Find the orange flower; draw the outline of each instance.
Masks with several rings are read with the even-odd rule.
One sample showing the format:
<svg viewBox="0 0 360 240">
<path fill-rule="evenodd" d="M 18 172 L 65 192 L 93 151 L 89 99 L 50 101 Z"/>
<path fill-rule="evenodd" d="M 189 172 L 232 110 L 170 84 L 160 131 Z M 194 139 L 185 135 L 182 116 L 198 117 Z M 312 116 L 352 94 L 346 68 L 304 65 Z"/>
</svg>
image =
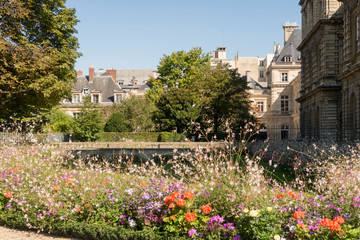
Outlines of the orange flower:
<svg viewBox="0 0 360 240">
<path fill-rule="evenodd" d="M 330 225 L 332 222 L 332 220 L 328 218 L 326 218 L 321 221 L 321 225 L 324 227 L 326 227 L 330 226 Z"/>
<path fill-rule="evenodd" d="M 105 185 L 107 184 L 107 181 L 102 181 L 101 183 Z"/>
<path fill-rule="evenodd" d="M 336 217 L 335 217 L 333 221 L 333 222 L 337 222 L 339 224 L 343 224 L 345 222 L 343 218 L 340 216 Z"/>
<path fill-rule="evenodd" d="M 90 204 L 86 204 L 85 207 L 90 207 L 92 205 Z"/>
<path fill-rule="evenodd" d="M 175 199 L 179 197 L 181 195 L 176 191 L 172 193 L 171 196 Z"/>
<path fill-rule="evenodd" d="M 192 222 L 196 220 L 196 217 L 194 212 L 190 212 L 192 213 L 187 213 L 185 216 L 185 220 L 189 222 Z"/>
<path fill-rule="evenodd" d="M 297 220 L 301 218 L 304 218 L 305 216 L 305 214 L 301 211 L 296 211 L 293 215 L 294 219 Z"/>
<path fill-rule="evenodd" d="M 81 210 L 81 208 L 79 208 L 75 211 L 78 212 L 82 211 Z"/>
<path fill-rule="evenodd" d="M 298 224 L 298 227 L 303 229 L 304 231 L 306 227 L 305 226 L 303 223 L 299 223 L 301 224 Z"/>
<path fill-rule="evenodd" d="M 58 186 L 54 186 L 53 189 L 55 191 L 56 191 L 60 190 L 60 186 L 56 185 Z"/>
<path fill-rule="evenodd" d="M 164 201 L 165 201 L 165 204 L 168 205 L 175 202 L 175 199 L 171 196 L 167 196 Z"/>
<path fill-rule="evenodd" d="M 10 198 L 14 195 L 9 191 L 8 191 L 4 193 L 4 195 L 6 198 Z"/>
<path fill-rule="evenodd" d="M 249 198 L 245 198 L 244 200 L 249 200 Z"/>
<path fill-rule="evenodd" d="M 186 201 L 183 199 L 181 199 L 177 201 L 177 206 L 181 207 L 185 205 L 186 205 Z"/>
<path fill-rule="evenodd" d="M 14 168 L 16 169 L 11 169 L 11 172 L 15 173 L 19 171 L 21 169 L 19 168 Z"/>
<path fill-rule="evenodd" d="M 69 184 L 69 183 L 73 183 L 75 181 L 72 179 L 68 178 L 67 180 L 66 178 L 66 183 Z"/>
<path fill-rule="evenodd" d="M 279 194 L 277 197 L 277 198 L 281 199 L 285 196 L 283 194 Z"/>
<path fill-rule="evenodd" d="M 174 209 L 176 207 L 174 203 L 170 203 L 169 206 L 170 209 Z"/>
<path fill-rule="evenodd" d="M 175 218 L 175 215 L 174 215 L 170 216 L 170 218 L 171 220 L 175 220 L 176 216 Z"/>
<path fill-rule="evenodd" d="M 193 198 L 194 194 L 194 193 L 187 191 L 185 191 L 184 196 L 186 198 L 190 200 Z"/>
<path fill-rule="evenodd" d="M 293 199 L 298 199 L 299 198 L 297 194 L 293 192 L 289 191 L 288 193 L 287 191 L 287 195 L 290 197 L 295 198 Z"/>
<path fill-rule="evenodd" d="M 147 185 L 145 182 L 143 182 L 140 184 L 144 187 L 148 186 Z"/>
<path fill-rule="evenodd" d="M 341 228 L 340 224 L 336 222 L 332 222 L 329 226 L 330 230 L 333 231 L 340 231 L 341 229 Z"/>
<path fill-rule="evenodd" d="M 202 205 L 201 209 L 205 214 L 209 214 L 212 210 L 212 208 L 207 204 L 203 206 Z"/>
</svg>

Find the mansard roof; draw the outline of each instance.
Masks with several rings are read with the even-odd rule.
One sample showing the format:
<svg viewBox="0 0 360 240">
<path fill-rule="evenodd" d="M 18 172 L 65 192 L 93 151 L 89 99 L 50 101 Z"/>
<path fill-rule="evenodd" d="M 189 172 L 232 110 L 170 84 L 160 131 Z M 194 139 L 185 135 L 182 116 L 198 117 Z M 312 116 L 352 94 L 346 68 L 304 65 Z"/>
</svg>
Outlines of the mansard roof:
<svg viewBox="0 0 360 240">
<path fill-rule="evenodd" d="M 286 42 L 279 55 L 275 56 L 273 61 L 276 62 L 285 62 L 285 57 L 291 57 L 291 62 L 301 62 L 301 54 L 297 49 L 301 42 L 301 28 L 297 28 L 293 30 L 293 31 L 287 42 Z"/>
<path fill-rule="evenodd" d="M 113 79 L 109 76 L 94 76 L 93 81 L 94 82 L 90 82 L 87 77 L 82 76 L 78 77 L 77 76 L 77 81 L 73 85 L 73 89 L 76 90 L 80 91 L 83 89 L 88 89 L 89 91 L 90 92 L 94 90 L 100 91 L 101 93 L 102 102 L 113 102 L 114 100 L 114 90 L 120 90 L 122 89 L 118 85 L 114 83 Z"/>
</svg>

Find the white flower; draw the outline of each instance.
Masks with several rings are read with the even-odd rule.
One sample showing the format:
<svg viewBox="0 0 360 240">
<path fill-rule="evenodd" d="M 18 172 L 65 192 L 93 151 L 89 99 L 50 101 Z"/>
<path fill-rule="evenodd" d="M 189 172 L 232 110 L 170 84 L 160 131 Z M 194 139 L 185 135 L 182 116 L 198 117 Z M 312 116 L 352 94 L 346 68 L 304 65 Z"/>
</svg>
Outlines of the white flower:
<svg viewBox="0 0 360 240">
<path fill-rule="evenodd" d="M 253 217 L 257 217 L 259 214 L 259 210 L 252 210 L 249 212 L 249 216 Z"/>
<path fill-rule="evenodd" d="M 281 237 L 279 235 L 275 235 L 274 238 L 274 240 L 281 240 Z"/>
<path fill-rule="evenodd" d="M 267 207 L 267 211 L 270 212 L 274 209 L 271 207 Z"/>
<path fill-rule="evenodd" d="M 134 228 L 136 224 L 135 221 L 129 218 L 128 222 L 129 226 L 133 228 L 133 226 Z"/>
<path fill-rule="evenodd" d="M 291 233 L 295 233 L 296 231 L 296 227 L 295 226 L 291 226 L 289 229 Z"/>
<path fill-rule="evenodd" d="M 250 210 L 246 208 L 244 209 L 243 210 L 244 213 L 248 213 L 249 211 Z"/>
</svg>

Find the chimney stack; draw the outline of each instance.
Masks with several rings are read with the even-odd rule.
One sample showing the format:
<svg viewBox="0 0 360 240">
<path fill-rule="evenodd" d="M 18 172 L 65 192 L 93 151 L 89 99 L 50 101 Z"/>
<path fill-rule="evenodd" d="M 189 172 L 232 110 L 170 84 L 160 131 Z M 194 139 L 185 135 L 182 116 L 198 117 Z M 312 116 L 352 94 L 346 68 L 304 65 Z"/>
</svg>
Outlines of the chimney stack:
<svg viewBox="0 0 360 240">
<path fill-rule="evenodd" d="M 288 40 L 293 32 L 293 30 L 299 27 L 297 23 L 286 23 L 283 25 L 284 33 L 284 46 Z"/>
<path fill-rule="evenodd" d="M 79 70 L 75 73 L 77 73 L 77 76 L 82 76 L 83 74 L 84 73 L 80 70 Z"/>
<path fill-rule="evenodd" d="M 132 84 L 133 86 L 136 85 L 136 79 L 134 75 L 132 78 Z"/>
<path fill-rule="evenodd" d="M 115 84 L 116 82 L 116 70 L 112 68 L 113 69 L 110 69 L 106 70 L 106 76 L 108 76 L 112 77 L 112 78 Z"/>
<path fill-rule="evenodd" d="M 95 71 L 94 67 L 90 66 L 92 67 L 89 67 L 89 83 L 93 83 L 93 79 L 94 77 Z"/>
</svg>

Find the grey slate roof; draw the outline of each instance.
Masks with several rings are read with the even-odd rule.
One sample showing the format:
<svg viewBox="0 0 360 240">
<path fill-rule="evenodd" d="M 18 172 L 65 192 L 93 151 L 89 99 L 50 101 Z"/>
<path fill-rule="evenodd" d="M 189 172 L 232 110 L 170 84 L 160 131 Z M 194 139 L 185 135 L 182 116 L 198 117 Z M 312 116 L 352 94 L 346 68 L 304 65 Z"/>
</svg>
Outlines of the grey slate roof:
<svg viewBox="0 0 360 240">
<path fill-rule="evenodd" d="M 301 41 L 301 32 L 302 34 L 301 28 L 297 28 L 295 29 L 294 29 L 291 35 L 286 43 L 282 49 L 279 55 L 275 56 L 273 60 L 275 62 L 284 62 L 284 58 L 290 56 L 292 57 L 292 62 L 301 62 L 301 53 L 295 49 L 300 45 Z"/>
</svg>

